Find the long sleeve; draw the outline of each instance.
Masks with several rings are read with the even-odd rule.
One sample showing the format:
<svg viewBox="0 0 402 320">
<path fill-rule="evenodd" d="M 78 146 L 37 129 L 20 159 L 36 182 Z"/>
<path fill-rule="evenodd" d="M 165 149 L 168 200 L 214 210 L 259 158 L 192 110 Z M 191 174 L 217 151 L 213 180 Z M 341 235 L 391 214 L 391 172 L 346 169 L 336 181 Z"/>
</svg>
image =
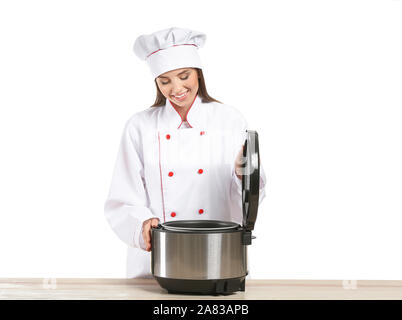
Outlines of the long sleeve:
<svg viewBox="0 0 402 320">
<path fill-rule="evenodd" d="M 104 213 L 112 229 L 123 242 L 132 247 L 143 247 L 140 242 L 142 235 L 141 236 L 142 225 L 145 220 L 155 217 L 149 208 L 149 202 L 143 180 L 143 163 L 141 159 L 138 134 L 134 126 L 128 121 L 126 124 L 121 140 L 108 197 L 104 205 Z"/>
</svg>

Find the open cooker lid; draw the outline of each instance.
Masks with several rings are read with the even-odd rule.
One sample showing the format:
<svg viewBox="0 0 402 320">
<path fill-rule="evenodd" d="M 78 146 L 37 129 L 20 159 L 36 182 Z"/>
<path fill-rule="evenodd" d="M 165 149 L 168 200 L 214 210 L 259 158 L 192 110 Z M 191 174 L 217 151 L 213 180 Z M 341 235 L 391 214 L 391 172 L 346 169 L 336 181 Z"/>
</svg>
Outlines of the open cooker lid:
<svg viewBox="0 0 402 320">
<path fill-rule="evenodd" d="M 242 196 L 243 218 L 243 226 L 245 229 L 250 231 L 254 229 L 255 222 L 256 222 L 259 200 L 260 167 L 258 136 L 256 131 L 247 130 L 246 139 L 244 143 L 243 156 L 245 161 L 242 166 L 243 173 L 242 178 Z"/>
</svg>

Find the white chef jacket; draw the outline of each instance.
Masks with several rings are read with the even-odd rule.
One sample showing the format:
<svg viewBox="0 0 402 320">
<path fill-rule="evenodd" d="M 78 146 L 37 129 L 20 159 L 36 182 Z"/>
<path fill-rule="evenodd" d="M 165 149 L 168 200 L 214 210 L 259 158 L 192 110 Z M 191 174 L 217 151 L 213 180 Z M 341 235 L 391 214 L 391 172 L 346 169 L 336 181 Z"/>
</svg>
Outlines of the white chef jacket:
<svg viewBox="0 0 402 320">
<path fill-rule="evenodd" d="M 160 223 L 178 220 L 216 220 L 231 221 L 242 224 L 241 180 L 235 175 L 235 159 L 243 144 L 246 136 L 247 122 L 240 112 L 232 106 L 215 102 L 203 103 L 197 94 L 184 121 L 167 98 L 165 106 L 149 108 L 136 113 L 127 121 L 122 135 L 109 193 L 104 206 L 104 213 L 111 227 L 120 239 L 128 245 L 127 262 L 127 278 L 151 278 L 151 253 L 146 251 L 142 237 L 142 225 L 145 220 L 152 218 L 159 218 Z M 260 164 L 260 185 L 259 204 L 265 196 L 265 172 Z"/>
</svg>

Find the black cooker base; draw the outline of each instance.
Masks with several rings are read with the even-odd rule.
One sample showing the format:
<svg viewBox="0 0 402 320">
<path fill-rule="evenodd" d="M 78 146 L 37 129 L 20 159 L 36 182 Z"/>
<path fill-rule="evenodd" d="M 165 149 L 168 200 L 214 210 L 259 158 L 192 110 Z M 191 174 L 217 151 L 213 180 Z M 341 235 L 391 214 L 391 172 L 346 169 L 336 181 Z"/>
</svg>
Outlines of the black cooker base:
<svg viewBox="0 0 402 320">
<path fill-rule="evenodd" d="M 211 295 L 222 294 L 229 294 L 238 291 L 245 291 L 245 277 L 227 279 L 207 280 L 189 280 L 164 278 L 155 276 L 155 278 L 161 287 L 165 289 L 170 293 L 191 294 L 207 294 Z"/>
</svg>

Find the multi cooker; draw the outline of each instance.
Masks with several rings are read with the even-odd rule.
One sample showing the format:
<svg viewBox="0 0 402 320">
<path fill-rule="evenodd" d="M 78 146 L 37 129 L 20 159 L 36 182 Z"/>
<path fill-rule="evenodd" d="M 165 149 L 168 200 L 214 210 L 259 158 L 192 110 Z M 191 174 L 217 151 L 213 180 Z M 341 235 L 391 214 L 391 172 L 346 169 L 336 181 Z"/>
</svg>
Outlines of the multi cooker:
<svg viewBox="0 0 402 320">
<path fill-rule="evenodd" d="M 260 167 L 258 140 L 258 135 L 256 131 L 247 130 L 244 144 L 243 155 L 244 159 L 242 181 L 242 200 L 243 218 L 242 225 L 230 221 L 210 220 L 187 220 L 171 221 L 160 224 L 155 228 L 151 228 L 152 245 L 151 264 L 152 274 L 162 288 L 166 289 L 170 293 L 224 294 L 239 291 L 245 291 L 245 280 L 248 273 L 247 254 L 247 248 L 253 240 L 252 232 L 257 217 L 259 193 Z"/>
</svg>

